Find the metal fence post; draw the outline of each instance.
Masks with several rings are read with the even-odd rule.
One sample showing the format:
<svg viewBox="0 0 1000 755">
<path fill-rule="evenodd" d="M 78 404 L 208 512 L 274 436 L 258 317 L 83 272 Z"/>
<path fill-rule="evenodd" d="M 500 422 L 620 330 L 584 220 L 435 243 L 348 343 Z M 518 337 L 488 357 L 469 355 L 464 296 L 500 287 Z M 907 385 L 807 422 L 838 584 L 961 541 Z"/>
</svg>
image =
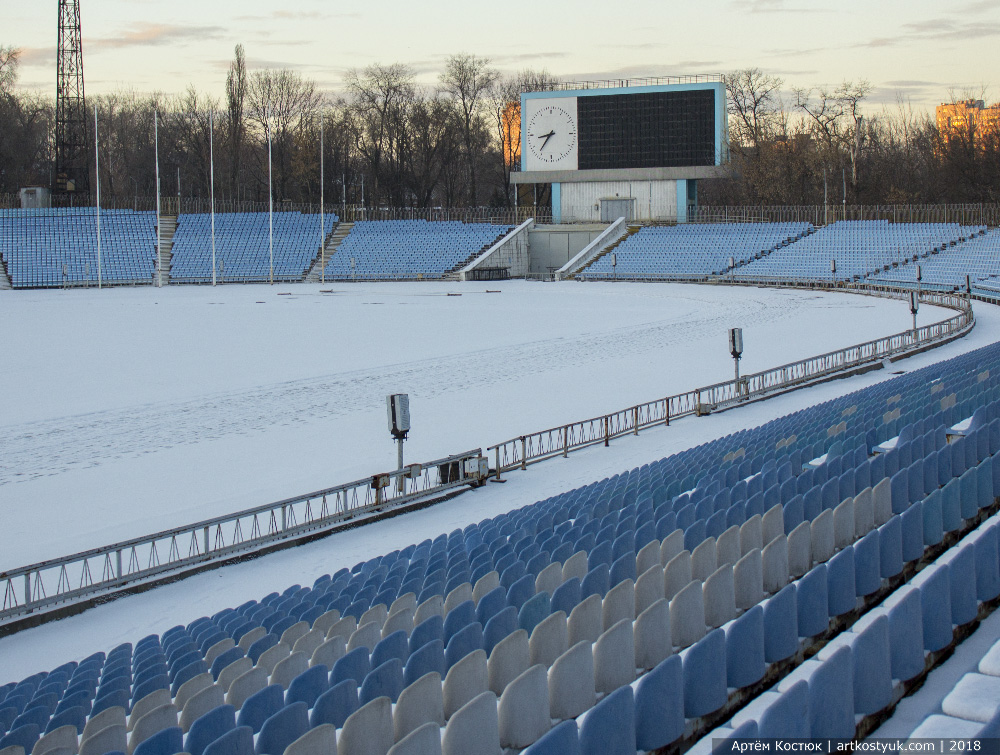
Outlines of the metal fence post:
<svg viewBox="0 0 1000 755">
<path fill-rule="evenodd" d="M 525 435 L 520 437 L 521 445 L 521 469 L 526 470 L 527 455 L 526 448 L 526 439 Z"/>
<path fill-rule="evenodd" d="M 210 527 L 206 525 L 203 530 L 204 550 L 204 555 L 208 556 L 209 550 L 209 535 Z"/>
<path fill-rule="evenodd" d="M 563 426 L 563 457 L 566 458 L 568 457 L 568 426 Z"/>
<path fill-rule="evenodd" d="M 639 434 L 639 407 L 637 406 L 633 408 L 633 412 L 634 430 L 634 434 L 637 435 Z"/>
</svg>

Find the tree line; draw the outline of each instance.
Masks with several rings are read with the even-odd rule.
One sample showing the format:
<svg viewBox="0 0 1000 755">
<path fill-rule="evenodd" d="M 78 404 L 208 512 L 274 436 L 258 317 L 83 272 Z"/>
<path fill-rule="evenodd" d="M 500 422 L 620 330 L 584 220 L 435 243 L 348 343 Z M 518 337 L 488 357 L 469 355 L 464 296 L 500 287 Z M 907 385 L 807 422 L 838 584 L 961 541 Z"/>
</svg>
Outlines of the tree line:
<svg viewBox="0 0 1000 755">
<path fill-rule="evenodd" d="M 348 71 L 342 96 L 332 96 L 319 90 L 313 81 L 290 69 L 249 70 L 242 45 L 237 46 L 226 76 L 224 97 L 214 98 L 190 85 L 182 94 L 142 94 L 128 89 L 88 98 L 89 111 L 97 110 L 102 201 L 127 203 L 130 198 L 155 195 L 155 152 L 158 148 L 162 192 L 167 195 L 208 198 L 213 161 L 217 201 L 267 202 L 269 186 L 269 162 L 275 201 L 318 203 L 320 196 L 320 148 L 322 131 L 324 199 L 327 204 L 364 204 L 368 206 L 417 207 L 510 206 L 515 198 L 509 186 L 510 158 L 519 159 L 519 142 L 511 143 L 509 103 L 518 101 L 521 90 L 548 86 L 555 79 L 542 70 L 503 75 L 488 60 L 468 53 L 447 57 L 436 87 L 419 86 L 414 69 L 404 64 L 376 64 Z M 49 97 L 17 87 L 18 49 L 0 46 L 0 193 L 13 193 L 24 186 L 53 184 L 55 101 Z"/>
<path fill-rule="evenodd" d="M 226 75 L 223 98 L 214 98 L 190 86 L 182 94 L 142 94 L 126 89 L 88 99 L 98 118 L 102 201 L 122 203 L 155 194 L 154 113 L 156 118 L 162 193 L 207 199 L 214 155 L 216 200 L 261 203 L 268 200 L 269 160 L 275 201 L 318 203 L 320 195 L 320 133 L 322 129 L 324 202 L 383 207 L 509 207 L 519 200 L 509 181 L 512 164 L 519 162 L 518 103 L 520 92 L 551 87 L 557 80 L 543 70 L 503 75 L 485 58 L 463 53 L 448 57 L 434 87 L 420 86 L 411 66 L 376 64 L 348 71 L 342 95 L 322 93 L 313 81 L 290 69 L 248 69 L 244 48 L 238 44 Z M 1000 132 L 971 125 L 959 133 L 941 133 L 930 114 L 919 114 L 904 102 L 878 109 L 869 102 L 872 88 L 867 82 L 846 82 L 835 88 L 790 89 L 778 78 L 753 68 L 727 73 L 729 156 L 725 177 L 700 182 L 699 202 L 704 205 L 762 205 L 956 203 L 1000 201 Z M 17 85 L 19 50 L 0 45 L 0 194 L 11 194 L 24 186 L 53 184 L 55 100 Z M 523 192 L 521 204 L 531 204 L 531 196 Z"/>
<path fill-rule="evenodd" d="M 961 130 L 941 131 L 931 114 L 919 114 L 901 98 L 893 106 L 877 108 L 869 103 L 872 87 L 867 81 L 845 82 L 834 88 L 794 88 L 785 93 L 783 80 L 752 67 L 726 75 L 729 114 L 730 160 L 726 178 L 702 182 L 698 193 L 702 205 L 756 205 L 883 204 L 1000 203 L 1000 129 L 970 122 Z M 981 99 L 951 92 L 950 99 Z"/>
</svg>

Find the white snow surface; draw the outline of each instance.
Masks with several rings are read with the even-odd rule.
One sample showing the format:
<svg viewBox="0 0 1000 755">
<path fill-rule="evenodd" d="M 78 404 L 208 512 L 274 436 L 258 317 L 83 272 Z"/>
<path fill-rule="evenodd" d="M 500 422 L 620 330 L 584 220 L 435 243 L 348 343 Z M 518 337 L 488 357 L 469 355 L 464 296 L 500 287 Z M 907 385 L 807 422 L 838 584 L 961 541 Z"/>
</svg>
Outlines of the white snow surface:
<svg viewBox="0 0 1000 755">
<path fill-rule="evenodd" d="M 386 428 L 384 396 L 393 391 L 410 392 L 413 427 L 406 460 L 428 460 L 725 379 L 732 375 L 726 328 L 744 327 L 744 374 L 909 328 L 910 312 L 902 302 L 840 294 L 668 284 L 551 284 L 506 282 L 486 284 L 379 284 L 346 286 L 324 294 L 320 285 L 196 287 L 14 293 L 0 298 L 6 342 L 0 367 L 0 520 L 0 570 L 358 478 L 394 466 L 394 447 Z M 891 377 L 882 371 L 832 382 L 705 418 L 691 418 L 538 465 L 434 507 L 337 534 L 314 543 L 197 576 L 0 639 L 0 684 L 268 594 L 375 556 L 614 474 Z M 893 365 L 893 370 L 911 370 L 993 342 L 1000 331 L 1000 310 L 977 303 L 978 326 L 967 338 Z M 920 324 L 952 314 L 924 306 Z"/>
</svg>

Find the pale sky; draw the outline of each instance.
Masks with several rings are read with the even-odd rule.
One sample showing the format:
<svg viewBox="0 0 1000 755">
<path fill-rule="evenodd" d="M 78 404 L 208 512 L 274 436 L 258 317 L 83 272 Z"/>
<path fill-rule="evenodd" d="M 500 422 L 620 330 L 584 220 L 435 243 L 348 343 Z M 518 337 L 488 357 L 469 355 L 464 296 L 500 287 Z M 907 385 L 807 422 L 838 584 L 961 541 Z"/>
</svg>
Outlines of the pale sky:
<svg viewBox="0 0 1000 755">
<path fill-rule="evenodd" d="M 322 89 L 338 91 L 346 70 L 374 63 L 409 63 L 425 84 L 434 84 L 448 54 L 467 52 L 491 58 L 495 66 L 507 72 L 530 66 L 572 80 L 722 72 L 754 65 L 785 80 L 785 88 L 840 84 L 844 80 L 868 79 L 875 87 L 869 108 L 894 103 L 899 95 L 924 112 L 955 94 L 973 93 L 995 102 L 1000 74 L 1000 0 L 849 0 L 809 2 L 802 0 L 638 0 L 616 3 L 605 0 L 508 0 L 504 2 L 384 0 L 369 2 L 223 0 L 80 0 L 87 94 L 99 94 L 123 88 L 180 93 L 190 84 L 215 96 L 222 96 L 226 70 L 237 42 L 245 45 L 249 67 L 290 67 L 315 80 Z M 0 0 L 0 44 L 24 48 L 20 84 L 54 95 L 57 0 Z"/>
</svg>

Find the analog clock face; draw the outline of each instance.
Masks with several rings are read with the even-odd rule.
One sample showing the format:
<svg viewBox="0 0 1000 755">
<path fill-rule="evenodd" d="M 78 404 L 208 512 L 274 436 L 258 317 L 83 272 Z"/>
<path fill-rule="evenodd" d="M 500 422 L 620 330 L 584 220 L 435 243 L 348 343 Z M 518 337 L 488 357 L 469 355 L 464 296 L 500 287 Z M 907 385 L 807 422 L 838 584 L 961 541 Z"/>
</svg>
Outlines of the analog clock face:
<svg viewBox="0 0 1000 755">
<path fill-rule="evenodd" d="M 528 147 L 534 157 L 545 163 L 551 164 L 558 163 L 573 155 L 577 145 L 577 130 L 575 118 L 569 111 L 558 105 L 546 105 L 535 112 L 528 122 L 526 131 Z"/>
</svg>

